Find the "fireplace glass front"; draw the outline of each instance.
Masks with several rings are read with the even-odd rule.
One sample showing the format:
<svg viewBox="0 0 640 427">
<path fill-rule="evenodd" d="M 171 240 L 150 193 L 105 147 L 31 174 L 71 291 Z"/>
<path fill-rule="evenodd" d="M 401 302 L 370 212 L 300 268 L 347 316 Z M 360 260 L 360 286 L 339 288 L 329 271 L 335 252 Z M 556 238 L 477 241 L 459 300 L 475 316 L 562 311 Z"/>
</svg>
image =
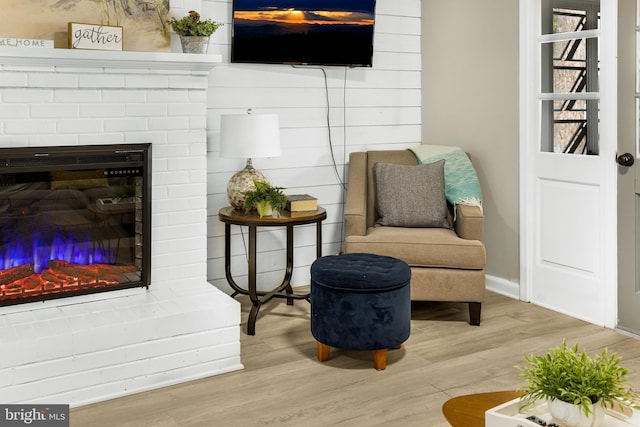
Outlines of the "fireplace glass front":
<svg viewBox="0 0 640 427">
<path fill-rule="evenodd" d="M 150 279 L 151 179 L 151 144 L 125 144 L 118 145 L 0 148 L 0 306 L 134 287 L 148 287 Z"/>
</svg>

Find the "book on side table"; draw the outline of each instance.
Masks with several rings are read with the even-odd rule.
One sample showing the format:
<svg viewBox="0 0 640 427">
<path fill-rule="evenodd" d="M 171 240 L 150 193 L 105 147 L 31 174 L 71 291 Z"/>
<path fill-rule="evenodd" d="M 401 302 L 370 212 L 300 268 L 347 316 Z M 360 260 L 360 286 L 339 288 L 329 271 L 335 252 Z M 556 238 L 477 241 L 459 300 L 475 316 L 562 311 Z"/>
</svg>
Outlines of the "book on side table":
<svg viewBox="0 0 640 427">
<path fill-rule="evenodd" d="M 314 197 L 308 194 L 297 194 L 293 195 L 287 195 L 287 209 L 291 212 L 305 212 L 316 211 L 318 208 L 317 198 Z"/>
</svg>

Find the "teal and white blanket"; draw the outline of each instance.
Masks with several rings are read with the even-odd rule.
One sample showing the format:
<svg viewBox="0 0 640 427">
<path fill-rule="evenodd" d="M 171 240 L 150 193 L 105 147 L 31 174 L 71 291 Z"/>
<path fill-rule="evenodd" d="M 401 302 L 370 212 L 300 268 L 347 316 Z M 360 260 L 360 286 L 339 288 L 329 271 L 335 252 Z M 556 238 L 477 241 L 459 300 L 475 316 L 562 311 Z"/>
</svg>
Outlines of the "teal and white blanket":
<svg viewBox="0 0 640 427">
<path fill-rule="evenodd" d="M 476 206 L 482 208 L 482 192 L 476 172 L 471 162 L 464 151 L 458 147 L 450 146 L 428 145 L 420 145 L 410 149 L 416 157 L 419 163 L 424 164 L 431 163 L 443 159 L 445 160 L 444 170 L 445 180 L 445 195 L 449 203 L 453 205 L 462 204 Z"/>
</svg>

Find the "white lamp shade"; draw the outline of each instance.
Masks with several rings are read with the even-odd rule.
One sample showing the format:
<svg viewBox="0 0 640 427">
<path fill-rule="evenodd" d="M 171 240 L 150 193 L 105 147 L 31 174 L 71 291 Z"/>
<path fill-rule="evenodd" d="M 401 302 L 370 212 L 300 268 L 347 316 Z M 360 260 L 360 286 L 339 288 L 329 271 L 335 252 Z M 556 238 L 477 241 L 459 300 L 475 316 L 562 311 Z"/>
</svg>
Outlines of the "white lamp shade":
<svg viewBox="0 0 640 427">
<path fill-rule="evenodd" d="M 220 156 L 230 158 L 251 158 L 274 157 L 279 156 L 281 152 L 280 145 L 280 133 L 278 115 L 274 114 L 237 114 L 233 115 L 221 115 Z"/>
</svg>

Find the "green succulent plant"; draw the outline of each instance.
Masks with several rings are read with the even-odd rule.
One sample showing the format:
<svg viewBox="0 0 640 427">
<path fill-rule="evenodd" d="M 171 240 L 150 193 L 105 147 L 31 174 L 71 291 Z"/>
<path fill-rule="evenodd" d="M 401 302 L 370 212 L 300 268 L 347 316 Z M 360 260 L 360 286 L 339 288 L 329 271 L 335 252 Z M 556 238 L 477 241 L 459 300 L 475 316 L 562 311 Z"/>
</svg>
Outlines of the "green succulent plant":
<svg viewBox="0 0 640 427">
<path fill-rule="evenodd" d="M 619 366 L 620 358 L 615 354 L 609 354 L 606 347 L 601 354 L 590 358 L 585 351 L 579 352 L 577 344 L 570 348 L 564 340 L 561 346 L 553 348 L 546 354 L 525 356 L 527 366 L 515 366 L 520 372 L 520 377 L 528 382 L 521 400 L 521 409 L 532 406 L 537 399 L 561 400 L 579 406 L 582 412 L 587 416 L 591 413 L 591 405 L 599 402 L 605 407 L 611 407 L 615 404 L 637 409 L 638 395 L 630 387 L 627 379 L 628 369 L 623 367 Z"/>
<path fill-rule="evenodd" d="M 217 31 L 219 27 L 223 25 L 210 19 L 201 20 L 198 12 L 192 10 L 184 17 L 180 19 L 173 17 L 167 21 L 175 33 L 182 36 L 202 36 L 206 37 L 210 36 Z"/>
<path fill-rule="evenodd" d="M 244 208 L 245 212 L 248 212 L 255 208 L 258 212 L 261 219 L 264 215 L 269 204 L 273 210 L 277 212 L 284 210 L 287 202 L 287 197 L 282 191 L 283 187 L 275 187 L 266 182 L 258 181 L 254 180 L 255 190 L 244 192 L 245 197 Z"/>
</svg>

